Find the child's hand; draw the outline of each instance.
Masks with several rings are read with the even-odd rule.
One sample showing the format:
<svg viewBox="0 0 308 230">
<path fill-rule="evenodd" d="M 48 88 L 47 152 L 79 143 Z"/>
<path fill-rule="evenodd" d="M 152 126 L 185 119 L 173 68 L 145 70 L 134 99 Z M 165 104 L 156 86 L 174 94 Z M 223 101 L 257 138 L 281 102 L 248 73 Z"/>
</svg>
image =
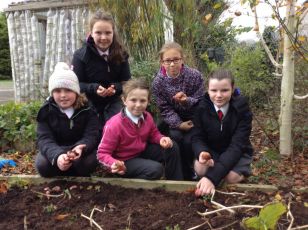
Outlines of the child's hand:
<svg viewBox="0 0 308 230">
<path fill-rule="evenodd" d="M 76 160 L 80 158 L 84 149 L 86 146 L 85 144 L 81 144 L 76 146 L 72 149 L 73 150 L 67 152 L 67 154 L 69 157 L 69 158 L 71 161 Z"/>
<path fill-rule="evenodd" d="M 172 140 L 168 137 L 162 137 L 160 140 L 160 146 L 165 149 L 170 148 L 174 145 L 173 144 Z"/>
<path fill-rule="evenodd" d="M 66 153 L 59 155 L 59 156 L 57 160 L 57 164 L 58 168 L 62 171 L 66 171 L 70 168 L 72 164 L 67 154 Z"/>
<path fill-rule="evenodd" d="M 215 191 L 215 187 L 214 185 L 208 178 L 204 177 L 203 178 L 202 177 L 198 183 L 197 182 L 195 193 L 196 196 L 201 196 L 209 194 L 211 194 Z"/>
<path fill-rule="evenodd" d="M 173 98 L 177 103 L 184 104 L 187 102 L 187 96 L 184 92 L 180 91 L 182 92 L 178 92 L 175 96 L 174 94 Z"/>
<path fill-rule="evenodd" d="M 210 153 L 204 151 L 200 153 L 199 158 L 199 163 L 204 164 L 209 167 L 213 167 L 214 166 L 214 162 L 212 158 L 211 157 Z"/>
<path fill-rule="evenodd" d="M 111 87 L 105 88 L 103 86 L 99 86 L 97 90 L 97 94 L 102 97 L 113 96 L 115 93 L 116 92 L 115 87 L 114 85 L 109 86 Z"/>
<path fill-rule="evenodd" d="M 126 171 L 125 163 L 122 161 L 118 161 L 114 162 L 111 166 L 111 172 L 113 173 L 117 173 L 121 175 L 124 175 Z"/>
<path fill-rule="evenodd" d="M 182 122 L 179 127 L 179 129 L 184 131 L 188 131 L 194 126 L 192 121 L 191 120 L 187 120 L 189 121 Z"/>
<path fill-rule="evenodd" d="M 96 93 L 98 93 L 96 94 L 102 97 L 106 97 L 107 95 L 107 89 L 102 86 L 99 86 L 97 89 Z"/>
<path fill-rule="evenodd" d="M 113 96 L 115 93 L 116 92 L 115 87 L 116 86 L 112 85 L 108 87 L 107 90 L 107 96 Z"/>
</svg>

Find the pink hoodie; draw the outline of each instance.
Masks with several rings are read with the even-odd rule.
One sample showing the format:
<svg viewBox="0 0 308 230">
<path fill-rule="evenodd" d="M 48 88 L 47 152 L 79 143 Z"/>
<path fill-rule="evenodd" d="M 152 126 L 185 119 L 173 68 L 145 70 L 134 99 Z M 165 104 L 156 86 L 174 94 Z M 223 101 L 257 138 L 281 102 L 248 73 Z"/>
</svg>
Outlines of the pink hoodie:
<svg viewBox="0 0 308 230">
<path fill-rule="evenodd" d="M 98 147 L 97 156 L 99 162 L 105 165 L 110 167 L 115 161 L 119 160 L 124 161 L 136 157 L 146 149 L 147 142 L 159 144 L 160 140 L 163 136 L 158 130 L 150 113 L 149 114 L 146 110 L 143 115 L 144 115 L 144 120 L 139 127 L 135 124 L 122 112 L 117 114 L 107 121 L 104 127 L 103 134 L 101 141 Z"/>
</svg>

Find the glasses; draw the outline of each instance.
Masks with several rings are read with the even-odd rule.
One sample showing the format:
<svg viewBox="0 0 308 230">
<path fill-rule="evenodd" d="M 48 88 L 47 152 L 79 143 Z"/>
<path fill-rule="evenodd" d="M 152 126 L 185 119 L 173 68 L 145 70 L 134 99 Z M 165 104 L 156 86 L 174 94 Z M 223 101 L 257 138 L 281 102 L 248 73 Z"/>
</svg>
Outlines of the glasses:
<svg viewBox="0 0 308 230">
<path fill-rule="evenodd" d="M 177 64 L 183 59 L 181 58 L 177 58 L 173 59 L 169 59 L 163 60 L 161 61 L 166 65 L 171 65 L 171 63 Z"/>
</svg>

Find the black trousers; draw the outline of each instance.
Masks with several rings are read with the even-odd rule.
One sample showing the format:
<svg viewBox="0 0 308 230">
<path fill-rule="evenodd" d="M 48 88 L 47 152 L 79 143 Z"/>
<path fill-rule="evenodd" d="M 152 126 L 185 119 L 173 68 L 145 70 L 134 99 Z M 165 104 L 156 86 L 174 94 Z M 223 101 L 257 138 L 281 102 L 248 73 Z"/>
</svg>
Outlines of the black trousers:
<svg viewBox="0 0 308 230">
<path fill-rule="evenodd" d="M 36 157 L 35 164 L 37 172 L 43 177 L 64 176 L 90 176 L 91 173 L 94 172 L 98 164 L 97 158 L 96 155 L 96 150 L 92 152 L 87 154 L 88 153 L 83 153 L 79 159 L 75 161 L 73 161 L 72 166 L 66 171 L 61 171 L 58 167 L 56 163 L 53 166 L 50 162 L 47 158 L 47 157 L 43 155 L 39 152 Z"/>
<path fill-rule="evenodd" d="M 193 172 L 193 168 L 192 164 L 193 164 L 194 155 L 192 149 L 191 140 L 192 134 L 191 130 L 187 131 L 183 131 L 176 129 L 170 129 L 169 132 L 169 136 L 178 143 L 182 162 L 182 166 L 183 174 L 185 180 L 192 180 Z"/>
<path fill-rule="evenodd" d="M 183 176 L 181 166 L 181 160 L 178 145 L 174 142 L 172 148 L 166 149 L 161 148 L 159 144 L 148 144 L 147 148 L 138 157 L 130 159 L 124 162 L 127 170 L 123 177 L 132 178 L 136 178 L 152 180 L 159 179 L 165 174 L 166 179 L 171 180 L 182 180 Z"/>
</svg>

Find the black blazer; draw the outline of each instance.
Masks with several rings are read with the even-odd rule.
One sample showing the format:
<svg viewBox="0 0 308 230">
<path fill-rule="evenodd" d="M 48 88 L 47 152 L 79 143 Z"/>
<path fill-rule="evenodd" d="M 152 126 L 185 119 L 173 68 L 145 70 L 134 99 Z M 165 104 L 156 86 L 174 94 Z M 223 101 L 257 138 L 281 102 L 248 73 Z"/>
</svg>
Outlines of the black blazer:
<svg viewBox="0 0 308 230">
<path fill-rule="evenodd" d="M 80 144 L 87 144 L 83 154 L 88 154 L 94 151 L 97 147 L 99 143 L 100 133 L 99 121 L 98 116 L 95 110 L 89 106 L 85 106 L 75 111 L 72 117 L 68 118 L 59 108 L 52 97 L 49 97 L 42 107 L 40 109 L 37 116 L 37 142 L 39 150 L 53 165 L 55 163 L 59 155 Z"/>
<path fill-rule="evenodd" d="M 193 124 L 194 122 L 192 141 L 192 145 L 195 156 L 198 160 L 200 152 L 205 151 L 210 153 L 215 162 L 214 167 L 210 167 L 205 176 L 213 182 L 217 186 L 219 183 L 237 163 L 243 155 L 245 153 L 252 155 L 253 151 L 249 138 L 252 127 L 252 114 L 249 108 L 249 106 L 245 98 L 241 96 L 233 96 L 231 100 L 228 112 L 221 122 L 220 121 L 214 106 L 210 99 L 208 94 L 206 93 L 202 100 L 200 101 L 195 114 Z"/>
<path fill-rule="evenodd" d="M 131 77 L 129 65 L 128 60 L 128 54 L 125 55 L 126 57 L 125 61 L 121 63 L 115 63 L 108 61 L 101 57 L 95 47 L 93 38 L 91 36 L 83 47 L 75 51 L 72 62 L 73 70 L 76 74 L 79 80 L 81 91 L 82 92 L 86 93 L 88 99 L 93 103 L 97 110 L 101 112 L 105 107 L 105 106 L 111 102 L 118 100 L 120 95 L 122 94 L 122 86 L 121 82 L 129 80 Z M 110 97 L 101 97 L 96 94 L 97 89 L 100 85 L 106 88 L 108 88 L 111 84 L 115 85 L 116 94 Z"/>
</svg>

